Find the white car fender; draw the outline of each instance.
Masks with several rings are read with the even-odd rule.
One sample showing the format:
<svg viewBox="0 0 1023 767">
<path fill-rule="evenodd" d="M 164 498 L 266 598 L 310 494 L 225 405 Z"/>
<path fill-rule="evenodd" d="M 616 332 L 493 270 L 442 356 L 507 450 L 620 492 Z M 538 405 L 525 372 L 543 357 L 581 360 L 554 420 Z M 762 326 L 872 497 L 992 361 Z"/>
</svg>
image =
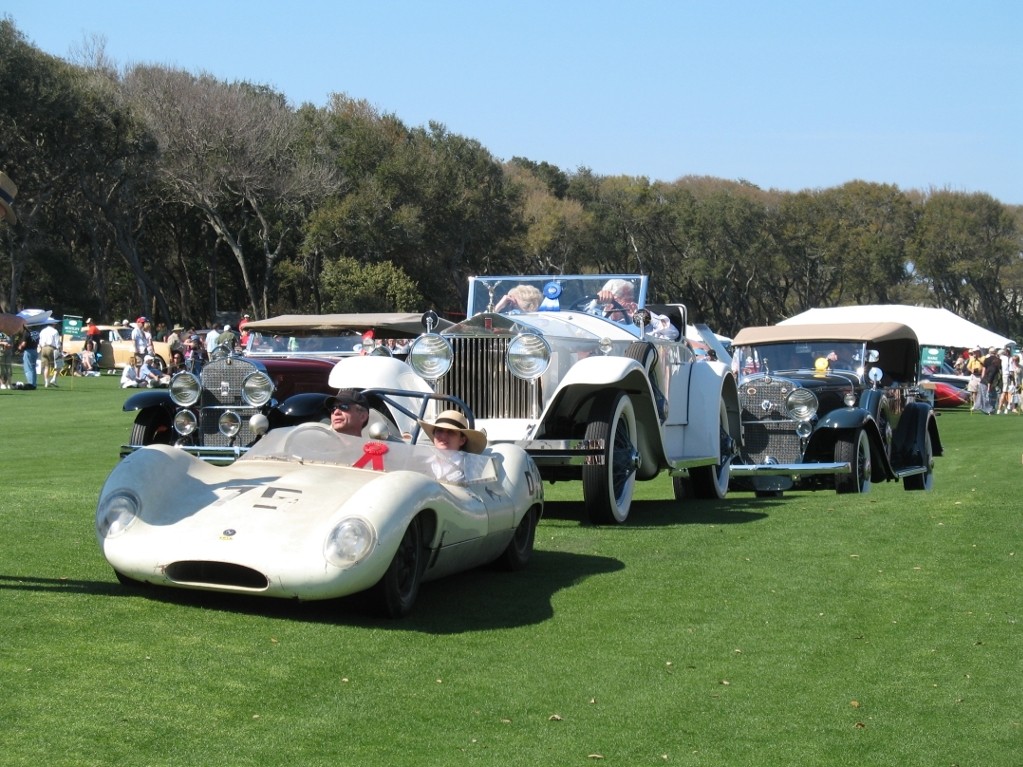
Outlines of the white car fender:
<svg viewBox="0 0 1023 767">
<path fill-rule="evenodd" d="M 402 389 L 427 393 L 433 391 L 428 383 L 405 362 L 391 357 L 366 355 L 347 357 L 340 360 L 331 371 L 328 378 L 328 385 L 337 389 L 348 388 L 364 389 L 369 388 L 383 388 Z"/>
<path fill-rule="evenodd" d="M 701 362 L 691 364 L 689 387 L 688 412 L 682 424 L 665 426 L 665 445 L 668 458 L 674 463 L 679 461 L 719 457 L 721 447 L 720 414 L 721 401 L 724 402 L 729 421 L 729 431 L 734 440 L 739 441 L 739 416 L 737 390 L 734 379 L 727 366 L 720 362 Z"/>
<path fill-rule="evenodd" d="M 579 361 L 569 369 L 559 383 L 545 410 L 545 416 L 553 406 L 561 407 L 561 401 L 574 402 L 580 400 L 580 395 L 611 388 L 620 388 L 629 390 L 634 398 L 640 400 L 634 404 L 641 409 L 643 400 L 647 402 L 651 413 L 655 412 L 651 385 L 647 373 L 639 363 L 631 358 L 614 356 L 588 357 Z M 566 395 L 567 391 L 572 391 L 571 396 Z M 638 398 L 636 392 L 643 392 Z"/>
</svg>

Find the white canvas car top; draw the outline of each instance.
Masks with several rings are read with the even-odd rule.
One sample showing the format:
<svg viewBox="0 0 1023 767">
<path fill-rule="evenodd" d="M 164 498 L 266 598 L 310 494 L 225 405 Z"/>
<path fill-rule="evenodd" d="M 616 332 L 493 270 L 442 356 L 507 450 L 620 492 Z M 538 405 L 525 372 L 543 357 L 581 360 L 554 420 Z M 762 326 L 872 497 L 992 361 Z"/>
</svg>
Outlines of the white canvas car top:
<svg viewBox="0 0 1023 767">
<path fill-rule="evenodd" d="M 945 309 L 902 305 L 862 305 L 811 309 L 780 322 L 779 325 L 866 322 L 880 320 L 903 323 L 913 328 L 922 346 L 942 346 L 959 348 L 994 347 L 1000 348 L 1013 344 L 1013 340 L 988 330 Z"/>
</svg>

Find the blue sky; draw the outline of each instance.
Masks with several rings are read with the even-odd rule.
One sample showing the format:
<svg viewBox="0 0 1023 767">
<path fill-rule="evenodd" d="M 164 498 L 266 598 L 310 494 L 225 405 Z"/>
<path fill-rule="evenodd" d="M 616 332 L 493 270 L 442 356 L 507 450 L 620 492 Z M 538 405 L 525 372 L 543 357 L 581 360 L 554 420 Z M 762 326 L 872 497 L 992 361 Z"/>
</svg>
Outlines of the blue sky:
<svg viewBox="0 0 1023 767">
<path fill-rule="evenodd" d="M 910 189 L 985 192 L 1007 204 L 1023 205 L 1023 4 L 1017 0 L 884 0 L 792 2 L 705 0 L 360 0 L 153 2 L 118 0 L 0 0 L 0 16 L 8 16 L 35 46 L 69 59 L 90 35 L 105 37 L 107 54 L 116 64 L 156 63 L 274 86 L 295 103 L 324 104 L 333 91 L 364 99 L 412 127 L 437 120 L 453 132 L 476 139 L 499 159 L 522 156 L 573 171 L 584 166 L 601 175 L 634 175 L 669 181 L 688 174 L 747 180 L 761 187 L 792 191 L 836 186 L 856 178 Z"/>
</svg>

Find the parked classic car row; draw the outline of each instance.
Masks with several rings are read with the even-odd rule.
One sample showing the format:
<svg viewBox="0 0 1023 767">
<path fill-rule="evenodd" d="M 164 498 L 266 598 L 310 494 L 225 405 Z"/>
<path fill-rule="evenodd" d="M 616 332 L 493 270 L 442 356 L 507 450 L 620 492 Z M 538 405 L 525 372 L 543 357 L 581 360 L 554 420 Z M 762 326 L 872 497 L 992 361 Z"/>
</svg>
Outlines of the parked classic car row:
<svg viewBox="0 0 1023 767">
<path fill-rule="evenodd" d="M 794 487 L 864 493 L 872 482 L 901 479 L 907 489 L 929 489 L 941 444 L 933 411 L 917 387 L 919 349 L 913 330 L 894 323 L 746 328 L 733 340 L 734 357 L 708 328 L 691 324 L 684 304 L 647 304 L 648 277 L 622 274 L 471 277 L 466 319 L 453 325 L 427 314 L 276 318 L 249 324 L 250 347 L 246 356 L 219 355 L 197 375 L 178 373 L 169 389 L 131 396 L 124 409 L 138 411 L 124 459 L 105 484 L 97 513 L 97 534 L 109 561 L 122 578 L 184 587 L 314 599 L 374 589 L 388 615 L 406 614 L 421 580 L 501 558 L 508 564 L 525 565 L 543 500 L 542 482 L 578 481 L 593 523 L 624 523 L 630 515 L 635 483 L 669 474 L 676 498 L 723 499 L 731 486 L 773 496 Z M 488 467 L 473 483 L 455 489 L 407 475 L 433 451 L 418 424 L 452 405 L 488 437 Z M 330 398 L 341 388 L 364 392 L 371 413 L 362 439 L 341 440 L 325 426 Z M 376 336 L 409 339 L 400 356 L 364 341 L 367 328 Z"/>
</svg>

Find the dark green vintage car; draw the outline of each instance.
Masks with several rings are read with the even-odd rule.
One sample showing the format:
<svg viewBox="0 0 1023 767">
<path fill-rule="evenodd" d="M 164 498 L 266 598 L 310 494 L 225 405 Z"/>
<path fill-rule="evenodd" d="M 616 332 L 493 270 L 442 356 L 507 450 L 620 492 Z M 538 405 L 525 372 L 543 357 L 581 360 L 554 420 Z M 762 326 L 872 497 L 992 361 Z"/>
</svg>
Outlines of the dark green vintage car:
<svg viewBox="0 0 1023 767">
<path fill-rule="evenodd" d="M 902 480 L 906 490 L 927 490 L 932 486 L 934 457 L 943 453 L 934 411 L 918 386 L 919 342 L 913 329 L 898 322 L 784 325 L 745 328 L 732 339 L 733 369 L 738 376 L 743 438 L 739 456 L 731 465 L 734 487 L 746 486 L 760 495 L 773 495 L 794 487 L 813 489 L 833 487 L 839 493 L 867 492 L 872 482 Z"/>
</svg>

